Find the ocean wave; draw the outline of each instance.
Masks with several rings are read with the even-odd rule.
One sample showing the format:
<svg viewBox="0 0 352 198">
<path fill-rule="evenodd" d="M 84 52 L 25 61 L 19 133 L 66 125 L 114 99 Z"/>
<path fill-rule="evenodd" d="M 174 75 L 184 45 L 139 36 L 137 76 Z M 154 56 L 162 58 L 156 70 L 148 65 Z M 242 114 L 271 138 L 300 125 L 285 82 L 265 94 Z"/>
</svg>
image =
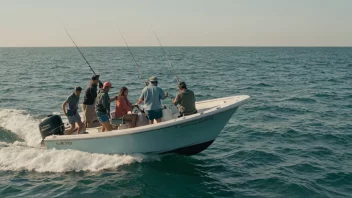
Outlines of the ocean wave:
<svg viewBox="0 0 352 198">
<path fill-rule="evenodd" d="M 318 97 L 319 99 L 319 97 L 323 98 L 327 98 L 330 99 L 331 97 L 335 97 L 336 95 L 336 93 L 330 93 L 326 92 L 324 93 L 318 93 L 314 94 L 314 97 Z"/>
<path fill-rule="evenodd" d="M 334 78 L 330 78 L 326 80 L 329 82 L 341 82 L 341 80 L 339 79 Z"/>
<path fill-rule="evenodd" d="M 321 178 L 317 179 L 316 183 L 317 182 L 319 184 L 325 184 L 333 186 L 337 186 L 342 187 L 340 186 L 350 187 L 352 184 L 352 173 L 344 172 L 331 172 L 326 174 Z"/>
<path fill-rule="evenodd" d="M 345 96 L 344 99 L 351 99 L 352 98 L 352 94 L 349 94 Z"/>
<path fill-rule="evenodd" d="M 287 104 L 265 104 L 251 109 L 255 112 L 260 111 L 274 112 L 281 113 L 285 113 L 294 115 L 299 114 L 304 114 L 312 111 L 303 107 L 291 106 Z M 280 116 L 282 116 L 281 114 Z"/>
<path fill-rule="evenodd" d="M 325 157 L 335 155 L 334 151 L 333 150 L 326 147 L 320 146 L 312 148 L 312 151 L 311 149 L 310 154 L 318 157 L 325 156 Z"/>
<path fill-rule="evenodd" d="M 276 61 L 263 60 L 258 63 L 266 63 L 271 64 L 276 63 Z"/>
<path fill-rule="evenodd" d="M 24 140 L 27 145 L 33 147 L 40 147 L 41 136 L 39 130 L 39 125 L 40 121 L 35 119 L 29 114 L 25 113 L 27 112 L 22 110 L 4 109 L 0 109 L 0 127 L 1 127 L 14 133 L 20 138 Z"/>
<path fill-rule="evenodd" d="M 312 98 L 302 97 L 293 97 L 286 100 L 289 101 L 295 101 L 305 103 L 314 103 L 318 102 L 316 100 Z"/>
<path fill-rule="evenodd" d="M 274 153 L 262 151 L 263 150 L 242 150 L 234 153 L 230 156 L 229 157 L 233 158 L 250 163 L 250 166 L 259 166 L 265 164 L 276 164 L 284 161 L 281 157 Z"/>
<path fill-rule="evenodd" d="M 1 127 L 0 128 L 0 142 L 4 141 L 5 142 L 12 143 L 16 141 L 24 141 L 20 138 L 14 133 Z"/>
<path fill-rule="evenodd" d="M 256 86 L 263 87 L 272 87 L 272 85 L 265 83 L 257 83 Z"/>
<path fill-rule="evenodd" d="M 241 65 L 245 65 L 254 66 L 257 64 L 255 63 L 251 63 L 243 62 L 238 63 Z"/>
<path fill-rule="evenodd" d="M 322 134 L 319 132 L 304 132 L 300 130 L 291 128 L 288 128 L 282 135 L 282 137 L 289 141 L 293 143 L 300 141 L 304 144 L 311 146 L 312 143 L 321 142 L 327 143 L 331 145 L 348 145 L 352 140 L 352 134 L 348 134 L 346 133 L 342 134 L 334 133 L 326 133 Z M 321 146 L 319 147 L 315 147 L 311 148 L 314 150 L 309 150 L 310 154 L 313 154 L 317 156 L 326 155 L 333 155 L 334 151 L 330 150 L 329 147 L 325 147 Z"/>
<path fill-rule="evenodd" d="M 2 97 L 1 102 L 17 102 L 21 100 L 14 98 L 13 98 L 3 98 Z M 7 93 L 7 91 L 2 92 L 5 93 Z"/>
<path fill-rule="evenodd" d="M 351 108 L 352 110 L 352 104 L 348 104 L 343 107 L 347 108 Z"/>
<path fill-rule="evenodd" d="M 260 188 L 264 186 L 265 186 L 266 190 L 254 197 L 262 197 L 259 195 L 263 195 L 264 192 L 266 193 L 264 197 L 292 197 L 292 194 L 286 192 L 299 192 L 299 195 L 296 194 L 297 197 L 302 197 L 302 195 L 308 195 L 306 194 L 318 196 L 317 195 L 314 191 L 313 191 L 304 186 L 301 182 L 301 184 L 291 181 L 287 181 L 285 178 L 276 176 L 269 175 L 269 176 L 261 178 L 253 179 L 249 180 L 244 183 L 247 188 Z"/>
<path fill-rule="evenodd" d="M 288 166 L 285 168 L 291 169 L 298 172 L 303 173 L 309 173 L 320 172 L 324 170 L 321 166 L 320 168 L 317 164 L 314 165 L 310 163 L 306 162 L 301 162 L 290 166 Z"/>
<path fill-rule="evenodd" d="M 236 90 L 250 90 L 254 88 L 251 86 L 247 86 L 245 87 L 240 87 Z"/>
</svg>

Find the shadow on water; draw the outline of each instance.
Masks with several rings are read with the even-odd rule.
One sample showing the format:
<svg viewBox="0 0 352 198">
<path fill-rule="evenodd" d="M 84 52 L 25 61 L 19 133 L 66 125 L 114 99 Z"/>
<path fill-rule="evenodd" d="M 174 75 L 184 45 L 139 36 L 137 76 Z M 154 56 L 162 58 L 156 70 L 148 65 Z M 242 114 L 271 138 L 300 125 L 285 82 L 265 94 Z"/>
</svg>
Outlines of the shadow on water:
<svg viewBox="0 0 352 198">
<path fill-rule="evenodd" d="M 98 196 L 119 197 L 157 197 L 161 195 L 164 197 L 182 197 L 186 195 L 189 197 L 230 196 L 234 196 L 233 192 L 228 185 L 214 178 L 208 166 L 207 162 L 190 157 L 172 155 L 163 157 L 160 161 L 137 163 L 121 166 L 113 170 L 108 170 L 96 172 L 87 172 L 83 171 L 79 172 L 53 173 L 40 173 L 23 171 L 19 172 L 0 172 L 1 179 L 7 178 L 1 182 L 0 193 L 7 196 L 29 196 L 34 192 L 42 197 L 84 197 L 88 195 L 92 197 Z"/>
</svg>

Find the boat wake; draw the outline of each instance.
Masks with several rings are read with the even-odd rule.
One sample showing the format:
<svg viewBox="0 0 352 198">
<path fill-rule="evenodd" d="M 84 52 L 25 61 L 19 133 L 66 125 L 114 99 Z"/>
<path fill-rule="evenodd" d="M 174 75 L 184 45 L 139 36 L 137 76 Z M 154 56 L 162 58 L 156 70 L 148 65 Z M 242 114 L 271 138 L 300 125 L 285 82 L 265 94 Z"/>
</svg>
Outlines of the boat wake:
<svg viewBox="0 0 352 198">
<path fill-rule="evenodd" d="M 38 127 L 40 120 L 37 120 L 22 110 L 0 109 L 0 132 L 4 134 L 7 133 L 13 133 L 19 137 L 15 138 L 12 138 L 12 142 L 6 141 L 0 137 L 0 170 L 7 171 L 25 171 L 48 172 L 52 172 L 89 171 L 93 172 L 110 169 L 115 169 L 123 165 L 159 160 L 159 156 L 133 155 L 115 155 L 93 154 L 79 151 L 69 150 L 49 150 L 41 148 L 40 145 L 41 138 Z"/>
</svg>

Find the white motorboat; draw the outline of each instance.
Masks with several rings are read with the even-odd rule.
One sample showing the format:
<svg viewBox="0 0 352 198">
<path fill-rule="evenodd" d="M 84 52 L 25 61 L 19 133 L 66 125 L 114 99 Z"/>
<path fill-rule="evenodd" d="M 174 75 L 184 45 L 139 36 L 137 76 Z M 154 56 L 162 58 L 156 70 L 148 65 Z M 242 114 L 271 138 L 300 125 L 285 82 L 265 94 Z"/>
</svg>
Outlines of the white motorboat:
<svg viewBox="0 0 352 198">
<path fill-rule="evenodd" d="M 131 154 L 135 153 L 150 154 L 176 153 L 186 155 L 194 155 L 208 148 L 214 141 L 238 108 L 245 103 L 249 101 L 250 96 L 242 95 L 196 102 L 196 106 L 198 113 L 191 115 L 178 118 L 178 114 L 171 105 L 163 110 L 163 122 L 151 125 L 145 125 L 132 128 L 126 128 L 120 127 L 120 129 L 107 132 L 101 132 L 101 127 L 92 128 L 86 129 L 87 134 L 71 135 L 51 135 L 44 138 L 43 145 L 48 149 L 70 149 L 93 153 L 112 154 Z M 49 126 L 47 125 L 41 127 L 44 128 Z"/>
</svg>

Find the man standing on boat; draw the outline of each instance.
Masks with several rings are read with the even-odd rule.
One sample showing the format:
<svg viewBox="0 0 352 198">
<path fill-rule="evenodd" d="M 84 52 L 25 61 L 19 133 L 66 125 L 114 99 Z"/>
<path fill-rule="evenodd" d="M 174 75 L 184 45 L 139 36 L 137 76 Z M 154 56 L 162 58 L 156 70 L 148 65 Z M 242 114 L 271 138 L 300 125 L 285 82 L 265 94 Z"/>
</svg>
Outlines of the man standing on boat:
<svg viewBox="0 0 352 198">
<path fill-rule="evenodd" d="M 79 124 L 78 125 L 78 129 L 77 133 L 78 135 L 81 131 L 83 127 L 83 122 L 82 124 L 81 118 L 78 112 L 78 107 L 80 94 L 82 90 L 82 88 L 81 87 L 77 87 L 73 90 L 75 91 L 69 96 L 68 97 L 62 105 L 62 109 L 64 113 L 64 115 L 68 117 L 69 122 L 71 126 L 68 132 L 68 135 L 71 135 L 73 132 L 75 128 L 75 123 Z M 66 109 L 66 105 L 68 105 L 68 108 L 66 112 Z"/>
<path fill-rule="evenodd" d="M 112 126 L 110 122 L 110 104 L 111 102 L 116 100 L 117 98 L 117 96 L 113 98 L 110 98 L 108 93 L 111 87 L 112 88 L 113 88 L 111 83 L 109 82 L 105 82 L 103 85 L 103 89 L 100 90 L 98 95 L 97 98 L 96 107 L 95 107 L 97 115 L 99 121 L 102 125 L 102 132 L 109 131 L 113 130 Z"/>
<path fill-rule="evenodd" d="M 145 105 L 145 110 L 148 116 L 149 124 L 153 124 L 154 119 L 155 119 L 157 123 L 161 122 L 161 118 L 163 117 L 161 101 L 168 97 L 168 92 L 164 93 L 164 92 L 160 87 L 156 87 L 158 86 L 158 82 L 157 77 L 151 77 L 150 80 L 150 84 L 142 90 L 142 93 L 136 105 L 140 105 L 143 101 Z"/>
<path fill-rule="evenodd" d="M 172 101 L 173 104 L 177 106 L 178 104 L 178 108 L 180 113 L 180 117 L 197 113 L 197 111 L 195 107 L 195 96 L 192 90 L 187 89 L 186 83 L 184 82 L 180 82 L 178 85 L 179 92 L 176 96 Z"/>
<path fill-rule="evenodd" d="M 90 128 L 93 127 L 93 122 L 98 119 L 97 118 L 96 112 L 94 106 L 97 95 L 98 87 L 98 83 L 100 87 L 100 84 L 99 75 L 94 75 L 91 79 L 90 85 L 85 89 L 84 100 L 82 105 L 82 109 L 85 120 L 85 124 L 86 128 Z"/>
</svg>

